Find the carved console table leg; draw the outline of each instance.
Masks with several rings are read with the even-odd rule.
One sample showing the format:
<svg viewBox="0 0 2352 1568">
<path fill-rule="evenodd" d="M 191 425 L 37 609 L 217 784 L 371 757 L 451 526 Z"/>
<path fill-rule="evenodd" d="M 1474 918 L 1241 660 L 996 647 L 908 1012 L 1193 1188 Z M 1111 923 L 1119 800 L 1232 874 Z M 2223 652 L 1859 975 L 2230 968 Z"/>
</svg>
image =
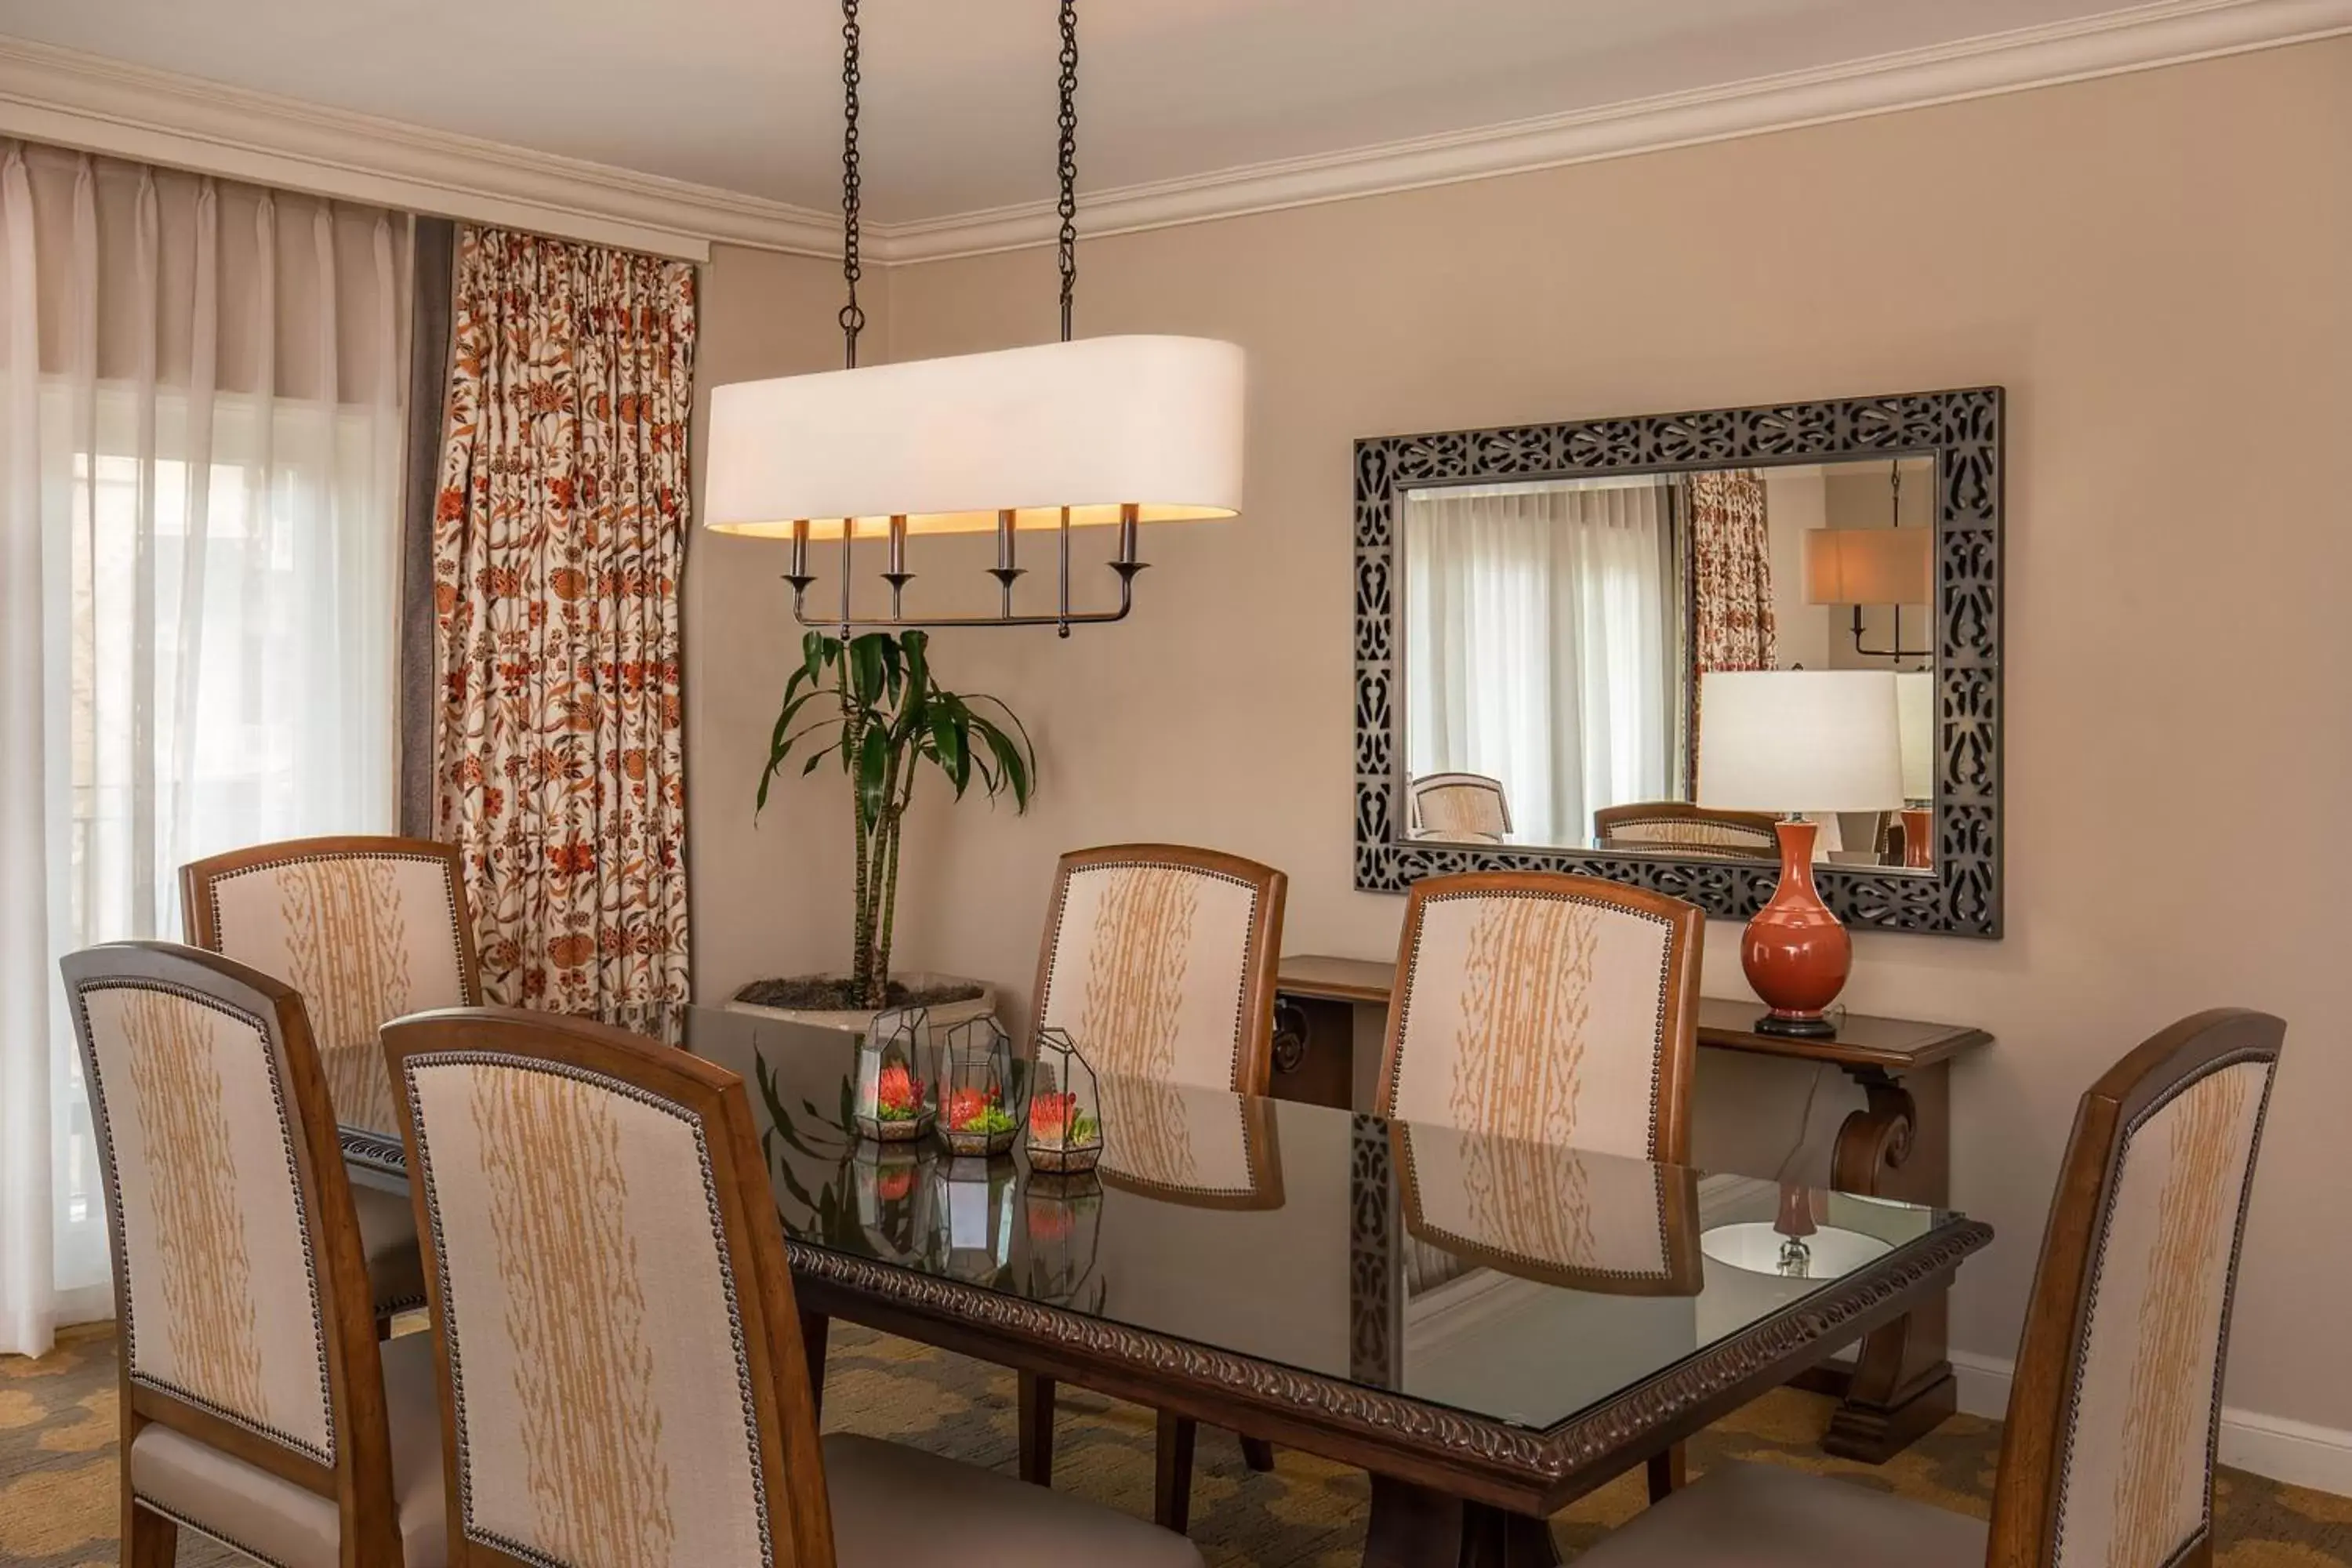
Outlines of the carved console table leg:
<svg viewBox="0 0 2352 1568">
<path fill-rule="evenodd" d="M 1352 1109 L 1355 1005 L 1345 1001 L 1282 994 L 1276 1007 L 1270 1091 L 1274 1098 L 1346 1110 Z"/>
<path fill-rule="evenodd" d="M 1939 1296 L 1865 1337 L 1822 1446 L 1830 1454 L 1870 1463 L 1883 1463 L 1955 1411 L 1958 1387 L 1947 1354 L 1948 1299 Z M 1847 1069 L 1866 1093 L 1866 1107 L 1851 1114 L 1840 1131 L 1832 1161 L 1832 1185 L 1841 1191 L 1926 1203 L 1948 1202 L 1948 1072 L 1940 1065 L 1899 1080 L 1876 1068 Z"/>
</svg>

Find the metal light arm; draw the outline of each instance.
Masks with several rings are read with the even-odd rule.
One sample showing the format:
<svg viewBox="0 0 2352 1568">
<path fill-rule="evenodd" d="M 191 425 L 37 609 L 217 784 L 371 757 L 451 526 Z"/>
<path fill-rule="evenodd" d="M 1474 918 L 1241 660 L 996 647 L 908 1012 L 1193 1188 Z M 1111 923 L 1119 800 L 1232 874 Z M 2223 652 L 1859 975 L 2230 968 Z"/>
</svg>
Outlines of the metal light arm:
<svg viewBox="0 0 2352 1568">
<path fill-rule="evenodd" d="M 903 586 L 915 576 L 905 568 L 907 518 L 894 515 L 888 523 L 888 565 L 881 576 L 891 586 L 890 616 L 857 617 L 850 612 L 854 541 L 849 524 L 845 523 L 838 616 L 810 616 L 804 595 L 816 578 L 807 570 L 808 528 L 804 521 L 793 524 L 791 567 L 784 579 L 793 585 L 795 619 L 803 626 L 837 628 L 845 637 L 857 627 L 1054 626 L 1065 638 L 1073 626 L 1113 623 L 1124 619 L 1131 611 L 1133 578 L 1149 565 L 1138 558 L 1140 507 L 1129 503 L 1120 508 L 1118 553 L 1108 564 L 1118 579 L 1118 601 L 1115 609 L 1080 611 L 1072 609 L 1071 509 L 1062 508 L 1057 533 L 1058 609 L 1051 614 L 1015 614 L 1013 605 L 1013 583 L 1027 571 L 1016 563 L 1015 516 L 1012 510 L 999 510 L 997 521 L 997 564 L 988 570 L 1000 586 L 1000 611 L 994 616 L 927 616 L 910 622 L 903 616 Z"/>
</svg>

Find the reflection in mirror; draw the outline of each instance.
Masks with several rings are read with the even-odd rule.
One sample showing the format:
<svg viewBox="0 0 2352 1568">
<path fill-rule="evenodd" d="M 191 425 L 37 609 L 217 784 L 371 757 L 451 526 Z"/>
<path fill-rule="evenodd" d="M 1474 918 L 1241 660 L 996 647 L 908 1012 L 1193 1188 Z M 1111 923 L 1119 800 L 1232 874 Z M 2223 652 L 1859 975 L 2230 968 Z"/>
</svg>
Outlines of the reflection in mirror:
<svg viewBox="0 0 2352 1568">
<path fill-rule="evenodd" d="M 1936 740 L 1933 710 L 1934 458 L 1926 455 L 1760 468 L 1411 488 L 1400 505 L 1405 668 L 1406 837 L 1464 845 L 1523 845 L 1773 861 L 1778 853 L 1769 816 L 1705 809 L 1692 803 L 1706 734 L 1697 677 L 1712 669 L 1895 669 L 1899 675 L 1904 811 L 1817 814 L 1821 859 L 1881 868 L 1931 868 Z"/>
</svg>

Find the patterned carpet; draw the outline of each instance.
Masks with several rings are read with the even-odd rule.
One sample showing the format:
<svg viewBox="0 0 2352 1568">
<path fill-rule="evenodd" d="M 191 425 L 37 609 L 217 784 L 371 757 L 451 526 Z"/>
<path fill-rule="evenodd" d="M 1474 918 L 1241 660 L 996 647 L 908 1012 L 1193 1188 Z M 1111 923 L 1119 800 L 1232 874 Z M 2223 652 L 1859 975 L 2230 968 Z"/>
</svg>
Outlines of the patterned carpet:
<svg viewBox="0 0 2352 1568">
<path fill-rule="evenodd" d="M 0 1357 L 0 1564 L 66 1568 L 116 1561 L 116 1360 L 110 1333 L 84 1331 L 39 1362 Z M 838 1324 L 834 1331 L 825 1410 L 826 1426 L 887 1436 L 1010 1471 L 1016 1453 L 1010 1373 L 915 1344 Z M 1286 1449 L 1271 1476 L 1247 1472 L 1232 1436 L 1203 1429 L 1197 1458 L 1192 1533 L 1212 1564 L 1354 1568 L 1361 1543 L 1367 1488 L 1360 1474 Z M 1847 1475 L 1937 1505 L 1982 1516 L 1990 1497 L 1998 1449 L 1998 1424 L 1958 1416 L 1886 1467 L 1875 1469 L 1822 1458 L 1813 1445 L 1829 1414 L 1825 1399 L 1785 1391 L 1756 1402 L 1691 1445 L 1695 1469 L 1730 1456 Z M 2225 1469 L 2220 1482 L 2217 1568 L 2352 1568 L 2352 1500 Z M 1152 1483 L 1152 1420 L 1146 1411 L 1072 1389 L 1062 1392 L 1056 1486 L 1148 1516 Z M 1586 1499 L 1553 1521 L 1562 1550 L 1572 1553 L 1642 1508 L 1642 1480 L 1634 1474 Z M 185 1568 L 243 1561 L 184 1532 L 178 1562 Z"/>
</svg>

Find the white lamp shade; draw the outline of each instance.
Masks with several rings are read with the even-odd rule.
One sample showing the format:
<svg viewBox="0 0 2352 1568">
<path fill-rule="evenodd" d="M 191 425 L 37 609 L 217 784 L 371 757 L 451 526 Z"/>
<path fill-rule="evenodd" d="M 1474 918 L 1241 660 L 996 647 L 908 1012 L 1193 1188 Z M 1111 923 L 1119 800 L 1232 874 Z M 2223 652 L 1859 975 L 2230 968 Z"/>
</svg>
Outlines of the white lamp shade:
<svg viewBox="0 0 2352 1568">
<path fill-rule="evenodd" d="M 1072 525 L 1117 523 L 1122 505 L 1139 506 L 1140 521 L 1228 517 L 1241 509 L 1244 355 L 1235 344 L 1174 336 L 1116 336 L 723 385 L 712 392 L 704 525 L 720 531 L 789 537 L 797 520 L 810 522 L 810 538 L 840 538 L 848 519 L 860 537 L 886 532 L 890 516 L 906 516 L 909 533 L 993 531 L 1001 510 L 1015 510 L 1019 528 L 1058 527 L 1061 507 L 1073 508 Z"/>
<path fill-rule="evenodd" d="M 1811 605 L 1924 605 L 1931 600 L 1933 530 L 1926 527 L 1872 529 L 1813 529 L 1802 536 L 1807 603 Z"/>
<path fill-rule="evenodd" d="M 1894 671 L 1792 671 L 1706 672 L 1702 677 L 1699 714 L 1700 758 L 1698 805 L 1717 809 L 1780 813 L 1887 810 L 1904 805 L 1896 680 Z"/>
<path fill-rule="evenodd" d="M 1923 670 L 1896 675 L 1903 793 L 1907 801 L 1926 801 L 1933 798 L 1937 747 L 1933 673 Z"/>
</svg>

